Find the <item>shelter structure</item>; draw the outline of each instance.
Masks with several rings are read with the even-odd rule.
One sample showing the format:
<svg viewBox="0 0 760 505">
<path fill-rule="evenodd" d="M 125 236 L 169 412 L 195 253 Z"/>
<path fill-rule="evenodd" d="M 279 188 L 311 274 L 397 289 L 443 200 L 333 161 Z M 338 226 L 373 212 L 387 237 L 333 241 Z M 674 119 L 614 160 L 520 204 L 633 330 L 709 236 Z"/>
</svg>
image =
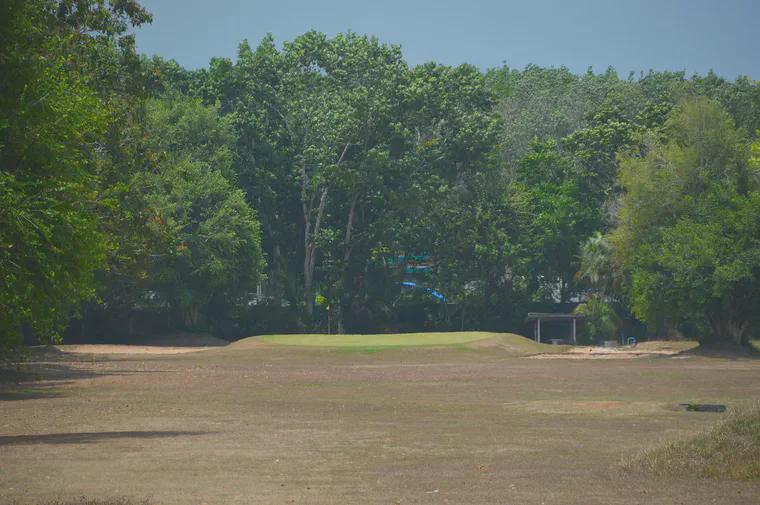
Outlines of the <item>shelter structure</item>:
<svg viewBox="0 0 760 505">
<path fill-rule="evenodd" d="M 544 321 L 548 322 L 563 321 L 572 322 L 572 343 L 577 345 L 577 321 L 585 319 L 585 315 L 580 314 L 541 313 L 529 312 L 525 322 L 534 322 L 534 341 L 541 343 L 541 322 Z"/>
</svg>

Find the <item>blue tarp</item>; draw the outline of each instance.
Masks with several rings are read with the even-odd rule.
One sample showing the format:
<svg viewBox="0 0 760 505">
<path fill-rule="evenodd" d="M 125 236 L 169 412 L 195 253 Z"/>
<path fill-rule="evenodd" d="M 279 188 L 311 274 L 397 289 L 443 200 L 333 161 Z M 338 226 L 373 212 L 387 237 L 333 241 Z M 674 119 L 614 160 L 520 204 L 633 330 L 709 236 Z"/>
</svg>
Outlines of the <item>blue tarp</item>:
<svg viewBox="0 0 760 505">
<path fill-rule="evenodd" d="M 417 283 L 405 281 L 401 283 L 403 286 L 416 288 L 423 289 L 428 292 L 434 297 L 438 299 L 443 302 L 446 302 L 446 298 L 431 288 L 417 286 Z"/>
</svg>

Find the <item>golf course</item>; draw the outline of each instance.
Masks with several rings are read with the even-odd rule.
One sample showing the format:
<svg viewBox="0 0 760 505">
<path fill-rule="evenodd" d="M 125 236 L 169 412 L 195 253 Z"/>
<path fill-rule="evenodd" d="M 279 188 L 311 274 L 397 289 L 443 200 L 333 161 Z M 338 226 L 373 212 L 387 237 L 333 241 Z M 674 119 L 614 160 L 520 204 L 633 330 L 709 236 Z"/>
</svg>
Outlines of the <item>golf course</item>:
<svg viewBox="0 0 760 505">
<path fill-rule="evenodd" d="M 544 345 L 513 334 L 468 332 L 397 335 L 288 335 L 247 338 L 225 346 L 171 347 L 108 346 L 35 347 L 22 375 L 7 371 L 0 382 L 0 502 L 22 504 L 78 503 L 119 504 L 396 504 L 756 504 L 760 498 L 760 480 L 751 476 L 691 471 L 668 472 L 640 460 L 670 442 L 697 436 L 739 409 L 751 409 L 760 392 L 760 361 L 750 356 L 704 354 L 690 342 L 650 342 L 633 349 L 594 353 L 592 349 Z M 719 404 L 728 407 L 728 413 L 691 412 L 680 404 Z M 734 458 L 751 470 L 758 458 L 743 461 L 737 451 Z"/>
</svg>

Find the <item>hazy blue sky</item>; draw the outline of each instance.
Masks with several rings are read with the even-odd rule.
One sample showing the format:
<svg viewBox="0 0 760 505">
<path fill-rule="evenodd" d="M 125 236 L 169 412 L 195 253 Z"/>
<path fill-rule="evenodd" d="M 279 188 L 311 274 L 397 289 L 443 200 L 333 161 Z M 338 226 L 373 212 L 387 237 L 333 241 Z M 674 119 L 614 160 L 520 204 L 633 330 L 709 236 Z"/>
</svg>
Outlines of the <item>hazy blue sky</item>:
<svg viewBox="0 0 760 505">
<path fill-rule="evenodd" d="M 710 69 L 730 79 L 744 74 L 760 80 L 760 0 L 535 0 L 531 1 L 487 0 L 320 0 L 145 0 L 141 3 L 154 14 L 154 24 L 138 31 L 137 42 L 141 52 L 175 59 L 186 68 L 205 67 L 212 56 L 235 57 L 238 44 L 245 38 L 255 47 L 269 31 L 279 44 L 314 28 L 331 36 L 349 29 L 361 34 L 375 34 L 381 41 L 402 45 L 405 58 L 411 65 L 431 60 L 452 65 L 468 62 L 485 69 L 506 63 L 513 68 L 521 68 L 530 63 L 545 66 L 566 66 L 576 72 L 584 72 L 590 65 L 599 73 L 612 64 L 623 77 L 630 71 L 671 70 L 705 73 Z"/>
</svg>

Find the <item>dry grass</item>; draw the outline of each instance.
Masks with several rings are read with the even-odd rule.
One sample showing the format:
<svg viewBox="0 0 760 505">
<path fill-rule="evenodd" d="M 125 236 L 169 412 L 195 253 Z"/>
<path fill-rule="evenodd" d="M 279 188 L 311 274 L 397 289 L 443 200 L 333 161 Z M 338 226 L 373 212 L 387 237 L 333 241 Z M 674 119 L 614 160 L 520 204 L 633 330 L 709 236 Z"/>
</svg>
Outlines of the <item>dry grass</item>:
<svg viewBox="0 0 760 505">
<path fill-rule="evenodd" d="M 677 431 L 699 434 L 721 416 L 680 411 L 676 406 L 687 401 L 739 405 L 760 395 L 760 360 L 732 360 L 686 357 L 613 361 L 529 360 L 518 357 L 541 343 L 501 334 L 488 339 L 442 347 L 431 346 L 345 351 L 340 347 L 316 347 L 267 344 L 254 339 L 202 352 L 173 355 L 91 355 L 40 352 L 28 365 L 28 375 L 0 383 L 0 504 L 52 505 L 64 498 L 84 496 L 103 500 L 119 496 L 148 497 L 157 505 L 265 505 L 272 504 L 451 505 L 455 504 L 590 505 L 695 504 L 757 505 L 760 501 L 760 480 L 701 479 L 690 476 L 652 475 L 643 480 L 615 470 L 622 455 L 636 455 L 658 440 L 672 439 Z M 101 501 L 108 505 L 144 505 L 135 499 L 130 503 Z"/>
<path fill-rule="evenodd" d="M 621 462 L 623 469 L 655 474 L 682 475 L 695 475 L 747 480 L 760 480 L 760 403 L 748 408 L 733 410 L 714 426 L 704 433 L 670 442 L 663 445 L 654 447 L 635 457 Z"/>
<path fill-rule="evenodd" d="M 125 497 L 121 497 L 104 499 L 94 499 L 83 497 L 72 499 L 63 499 L 45 500 L 34 502 L 34 505 L 152 505 L 152 502 L 148 499 L 137 500 Z M 21 502 L 15 501 L 11 501 L 8 505 L 21 505 Z"/>
</svg>

